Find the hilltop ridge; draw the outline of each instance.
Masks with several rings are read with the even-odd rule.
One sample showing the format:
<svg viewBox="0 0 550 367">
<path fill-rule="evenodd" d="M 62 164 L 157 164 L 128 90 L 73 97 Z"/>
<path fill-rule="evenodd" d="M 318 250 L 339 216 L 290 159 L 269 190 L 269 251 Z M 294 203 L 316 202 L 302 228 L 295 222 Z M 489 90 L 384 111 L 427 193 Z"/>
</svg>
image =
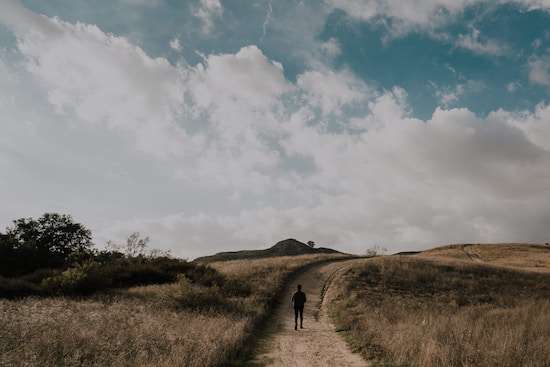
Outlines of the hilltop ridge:
<svg viewBox="0 0 550 367">
<path fill-rule="evenodd" d="M 197 258 L 193 261 L 206 263 L 210 262 L 261 258 L 283 256 L 295 256 L 309 254 L 320 254 L 325 253 L 329 254 L 340 253 L 339 251 L 324 247 L 315 248 L 308 245 L 295 239 L 290 238 L 278 242 L 270 248 L 259 250 L 246 250 L 227 252 L 222 252 L 212 255 Z"/>
<path fill-rule="evenodd" d="M 454 244 L 438 247 L 417 253 L 412 256 L 435 260 L 448 260 L 472 262 L 485 265 L 502 266 L 526 270 L 541 272 L 550 272 L 550 245 L 546 244 L 524 243 L 501 243 L 485 244 L 468 243 L 464 244 Z"/>
</svg>

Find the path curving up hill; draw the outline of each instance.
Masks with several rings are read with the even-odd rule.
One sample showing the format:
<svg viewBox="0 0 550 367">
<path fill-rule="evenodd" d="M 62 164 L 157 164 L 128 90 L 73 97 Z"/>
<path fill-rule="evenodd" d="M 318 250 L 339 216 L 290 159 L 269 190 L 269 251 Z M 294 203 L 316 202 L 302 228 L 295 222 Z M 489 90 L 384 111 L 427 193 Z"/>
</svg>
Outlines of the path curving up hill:
<svg viewBox="0 0 550 367">
<path fill-rule="evenodd" d="M 327 313 L 327 301 L 331 296 L 333 289 L 331 289 L 331 279 L 339 273 L 349 267 L 354 260 L 335 262 L 314 267 L 309 269 L 290 282 L 284 292 L 285 298 L 280 306 L 276 308 L 274 316 L 269 322 L 265 336 L 260 340 L 257 352 L 248 365 L 253 366 L 270 366 L 315 367 L 328 366 L 351 367 L 368 366 L 359 354 L 352 353 L 343 339 L 336 331 Z M 291 295 L 295 291 L 297 283 L 302 285 L 308 299 L 304 313 L 304 329 L 294 331 L 294 314 L 290 304 Z"/>
</svg>

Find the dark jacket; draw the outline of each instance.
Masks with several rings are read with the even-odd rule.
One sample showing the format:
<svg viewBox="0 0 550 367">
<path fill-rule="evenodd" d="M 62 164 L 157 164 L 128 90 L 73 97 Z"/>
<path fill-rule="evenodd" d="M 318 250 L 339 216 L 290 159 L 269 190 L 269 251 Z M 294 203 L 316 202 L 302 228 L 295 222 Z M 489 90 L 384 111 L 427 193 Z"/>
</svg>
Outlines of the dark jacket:
<svg viewBox="0 0 550 367">
<path fill-rule="evenodd" d="M 305 293 L 301 291 L 296 291 L 292 297 L 292 301 L 294 305 L 295 308 L 302 308 L 306 302 L 306 297 Z"/>
</svg>

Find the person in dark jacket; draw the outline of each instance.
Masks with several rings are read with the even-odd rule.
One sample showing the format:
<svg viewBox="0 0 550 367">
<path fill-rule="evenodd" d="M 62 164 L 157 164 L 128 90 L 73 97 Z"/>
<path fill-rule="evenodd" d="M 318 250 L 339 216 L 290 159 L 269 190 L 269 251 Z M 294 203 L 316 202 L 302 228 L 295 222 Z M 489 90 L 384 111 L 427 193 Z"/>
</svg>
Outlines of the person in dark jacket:
<svg viewBox="0 0 550 367">
<path fill-rule="evenodd" d="M 293 294 L 292 299 L 291 301 L 294 307 L 295 317 L 295 330 L 297 330 L 297 326 L 298 316 L 300 317 L 300 328 L 303 328 L 303 314 L 304 306 L 306 302 L 306 297 L 305 293 L 301 290 L 303 286 L 299 285 L 297 285 L 297 291 Z"/>
</svg>

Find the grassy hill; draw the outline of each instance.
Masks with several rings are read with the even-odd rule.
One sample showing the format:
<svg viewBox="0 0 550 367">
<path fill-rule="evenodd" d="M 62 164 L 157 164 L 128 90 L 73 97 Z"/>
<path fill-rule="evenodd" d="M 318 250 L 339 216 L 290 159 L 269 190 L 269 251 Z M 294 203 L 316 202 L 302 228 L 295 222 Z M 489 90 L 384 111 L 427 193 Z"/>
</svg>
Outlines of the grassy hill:
<svg viewBox="0 0 550 367">
<path fill-rule="evenodd" d="M 339 330 L 344 331 L 354 348 L 370 360 L 381 365 L 436 366 L 547 366 L 550 359 L 550 347 L 547 342 L 550 338 L 550 247 L 528 244 L 462 244 L 445 246 L 406 256 L 383 256 L 359 262 L 338 279 L 339 294 L 331 304 L 331 311 Z"/>
<path fill-rule="evenodd" d="M 238 362 L 246 355 L 262 321 L 266 318 L 290 276 L 305 266 L 346 257 L 338 254 L 314 254 L 219 262 L 204 266 L 211 272 L 205 272 L 199 283 L 183 273 L 174 282 L 105 290 L 88 296 L 40 297 L 28 297 L 16 299 L 0 299 L 0 366 L 29 366 L 52 367 L 102 366 L 123 367 L 130 366 L 191 367 L 243 365 Z"/>
<path fill-rule="evenodd" d="M 550 272 L 550 246 L 535 244 L 506 243 L 500 244 L 457 244 L 440 247 L 421 252 L 415 256 L 423 258 L 437 260 L 458 260 L 496 266 L 501 266 L 533 271 L 544 272 Z"/>
<path fill-rule="evenodd" d="M 279 242 L 267 249 L 259 250 L 246 250 L 231 252 L 221 252 L 210 256 L 200 257 L 194 260 L 196 262 L 206 263 L 222 261 L 267 258 L 272 257 L 305 255 L 322 254 L 343 254 L 338 251 L 328 248 L 321 247 L 319 248 L 314 248 L 294 239 L 287 239 Z"/>
</svg>

